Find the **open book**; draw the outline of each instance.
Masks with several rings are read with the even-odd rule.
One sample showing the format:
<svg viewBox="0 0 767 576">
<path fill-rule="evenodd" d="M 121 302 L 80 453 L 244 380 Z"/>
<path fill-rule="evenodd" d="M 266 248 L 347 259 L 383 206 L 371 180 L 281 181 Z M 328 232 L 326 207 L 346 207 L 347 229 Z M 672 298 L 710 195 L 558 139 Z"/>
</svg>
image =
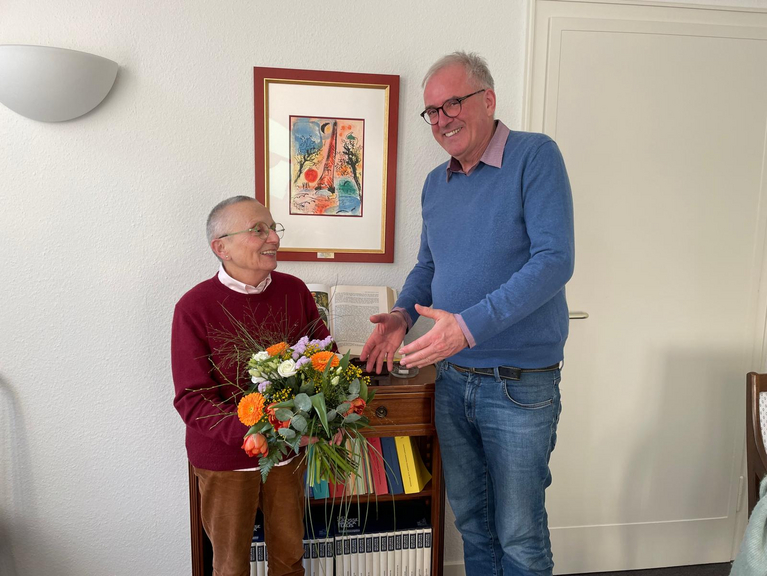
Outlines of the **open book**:
<svg viewBox="0 0 767 576">
<path fill-rule="evenodd" d="M 337 344 L 339 352 L 344 353 L 349 350 L 352 356 L 359 356 L 365 343 L 375 327 L 369 320 L 370 315 L 389 312 L 396 299 L 396 293 L 392 288 L 381 286 L 330 286 L 319 284 L 307 284 L 314 297 L 321 316 L 328 326 L 330 332 Z"/>
</svg>

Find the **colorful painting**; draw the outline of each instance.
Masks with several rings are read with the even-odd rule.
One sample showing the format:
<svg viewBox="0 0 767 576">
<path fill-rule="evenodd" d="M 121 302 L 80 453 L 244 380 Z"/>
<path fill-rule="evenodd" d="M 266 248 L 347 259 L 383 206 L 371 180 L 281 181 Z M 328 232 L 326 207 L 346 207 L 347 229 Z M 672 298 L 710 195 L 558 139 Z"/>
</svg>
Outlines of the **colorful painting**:
<svg viewBox="0 0 767 576">
<path fill-rule="evenodd" d="M 290 215 L 361 216 L 362 211 L 364 129 L 364 119 L 321 118 L 290 116 Z"/>
</svg>

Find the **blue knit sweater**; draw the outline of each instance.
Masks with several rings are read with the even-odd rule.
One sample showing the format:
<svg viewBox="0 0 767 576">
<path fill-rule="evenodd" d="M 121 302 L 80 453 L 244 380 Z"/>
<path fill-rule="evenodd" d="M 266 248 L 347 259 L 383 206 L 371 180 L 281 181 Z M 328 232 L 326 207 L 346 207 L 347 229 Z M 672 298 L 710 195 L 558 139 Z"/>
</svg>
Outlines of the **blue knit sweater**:
<svg viewBox="0 0 767 576">
<path fill-rule="evenodd" d="M 546 135 L 511 131 L 506 142 L 501 169 L 481 163 L 469 175 L 454 173 L 446 180 L 446 163 L 434 169 L 426 178 L 421 197 L 423 225 L 417 264 L 408 276 L 396 306 L 406 309 L 414 321 L 418 316 L 413 306 L 417 303 L 461 314 L 476 344 L 449 358 L 449 362 L 468 367 L 486 367 L 509 365 L 524 368 L 546 367 L 561 361 L 568 332 L 568 313 L 564 286 L 572 275 L 574 263 L 573 211 L 570 187 L 564 163 L 557 145 Z"/>
</svg>

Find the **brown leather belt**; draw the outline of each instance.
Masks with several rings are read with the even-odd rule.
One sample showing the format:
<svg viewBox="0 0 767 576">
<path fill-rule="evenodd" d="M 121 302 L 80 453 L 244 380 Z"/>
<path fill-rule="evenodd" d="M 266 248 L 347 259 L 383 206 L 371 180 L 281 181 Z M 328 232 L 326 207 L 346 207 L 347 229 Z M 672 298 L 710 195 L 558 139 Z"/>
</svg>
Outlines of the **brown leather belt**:
<svg viewBox="0 0 767 576">
<path fill-rule="evenodd" d="M 544 372 L 559 369 L 561 363 L 557 363 L 548 367 L 531 369 L 506 366 L 500 366 L 497 368 L 499 377 L 507 379 L 519 380 L 522 373 Z M 449 363 L 455 369 L 460 372 L 470 373 L 474 374 L 490 376 L 495 376 L 495 368 L 474 368 L 464 367 Z"/>
</svg>

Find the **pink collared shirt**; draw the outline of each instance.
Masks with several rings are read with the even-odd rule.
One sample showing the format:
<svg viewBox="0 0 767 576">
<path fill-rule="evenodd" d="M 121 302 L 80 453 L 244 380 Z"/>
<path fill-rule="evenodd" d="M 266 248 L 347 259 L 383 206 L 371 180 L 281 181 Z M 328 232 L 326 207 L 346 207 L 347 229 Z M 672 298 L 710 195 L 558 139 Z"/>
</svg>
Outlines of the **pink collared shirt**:
<svg viewBox="0 0 767 576">
<path fill-rule="evenodd" d="M 245 294 L 260 294 L 271 284 L 271 275 L 269 275 L 257 286 L 252 286 L 239 281 L 231 277 L 225 270 L 223 263 L 221 263 L 218 274 L 218 278 L 221 283 L 228 288 L 238 293 Z"/>
<path fill-rule="evenodd" d="M 491 139 L 481 157 L 479 162 L 498 168 L 502 168 L 503 154 L 506 143 L 511 130 L 499 120 L 497 120 L 495 130 Z M 446 169 L 448 182 L 453 173 L 462 173 L 468 176 L 475 170 L 479 163 L 473 167 L 468 172 L 464 172 L 460 162 L 456 158 L 451 157 Z"/>
<path fill-rule="evenodd" d="M 491 139 L 483 153 L 479 162 L 500 169 L 502 166 L 504 149 L 511 130 L 501 121 L 497 119 L 495 130 Z M 479 163 L 465 173 L 460 163 L 456 158 L 451 156 L 446 169 L 446 177 L 448 182 L 453 173 L 461 173 L 469 176 L 475 170 Z M 460 314 L 453 314 L 470 348 L 475 346 L 476 342 Z M 408 330 L 412 329 L 413 321 L 409 314 L 405 309 L 397 307 L 391 310 L 394 312 L 400 312 L 407 323 Z"/>
</svg>

